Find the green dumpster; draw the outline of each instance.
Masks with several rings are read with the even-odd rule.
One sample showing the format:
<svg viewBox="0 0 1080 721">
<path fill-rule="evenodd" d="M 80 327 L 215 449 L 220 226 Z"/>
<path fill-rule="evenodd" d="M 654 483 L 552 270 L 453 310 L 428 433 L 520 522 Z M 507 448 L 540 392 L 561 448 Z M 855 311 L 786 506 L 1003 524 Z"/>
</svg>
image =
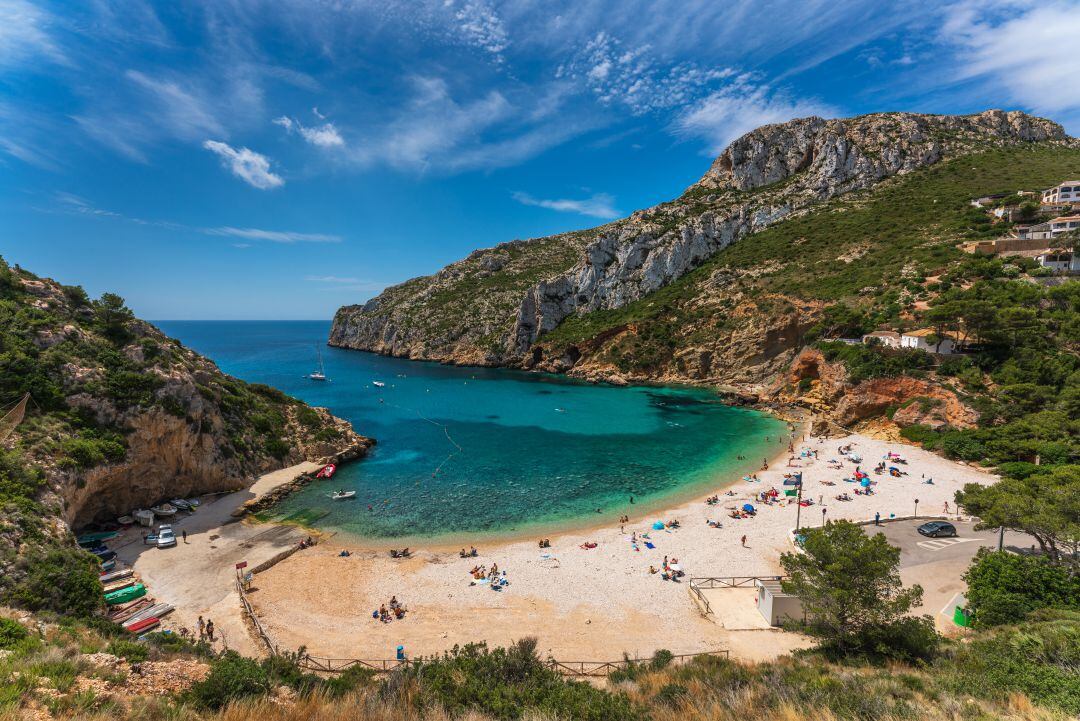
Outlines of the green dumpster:
<svg viewBox="0 0 1080 721">
<path fill-rule="evenodd" d="M 957 605 L 954 610 L 953 621 L 956 625 L 963 627 L 970 627 L 971 621 L 971 617 L 964 607 Z"/>
</svg>

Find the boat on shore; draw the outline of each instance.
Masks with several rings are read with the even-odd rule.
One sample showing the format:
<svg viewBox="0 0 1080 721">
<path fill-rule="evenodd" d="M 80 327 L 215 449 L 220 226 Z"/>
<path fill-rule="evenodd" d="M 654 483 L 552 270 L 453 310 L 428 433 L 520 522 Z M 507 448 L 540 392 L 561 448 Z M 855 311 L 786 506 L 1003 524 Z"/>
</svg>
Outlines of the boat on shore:
<svg viewBox="0 0 1080 721">
<path fill-rule="evenodd" d="M 142 597 L 146 595 L 146 588 L 142 583 L 137 584 L 105 594 L 104 599 L 107 605 L 116 605 L 128 602 Z"/>
<path fill-rule="evenodd" d="M 170 517 L 176 514 L 177 508 L 169 503 L 163 503 L 150 509 L 155 516 Z"/>
<path fill-rule="evenodd" d="M 173 499 L 169 501 L 170 504 L 180 510 L 190 512 L 194 510 L 192 506 L 184 499 Z"/>
<path fill-rule="evenodd" d="M 77 542 L 79 546 L 86 548 L 96 547 L 106 541 L 114 539 L 119 536 L 119 531 L 107 531 L 103 532 L 96 532 L 83 534 L 77 537 Z"/>
<path fill-rule="evenodd" d="M 316 478 L 331 478 L 336 471 L 336 464 L 328 464 L 321 468 L 315 475 Z"/>
<path fill-rule="evenodd" d="M 135 524 L 135 518 L 131 515 L 124 515 L 116 518 L 116 523 L 122 526 L 129 526 Z"/>
<path fill-rule="evenodd" d="M 138 509 L 131 514 L 140 525 L 148 527 L 153 526 L 155 515 L 153 511 L 145 509 Z"/>
</svg>

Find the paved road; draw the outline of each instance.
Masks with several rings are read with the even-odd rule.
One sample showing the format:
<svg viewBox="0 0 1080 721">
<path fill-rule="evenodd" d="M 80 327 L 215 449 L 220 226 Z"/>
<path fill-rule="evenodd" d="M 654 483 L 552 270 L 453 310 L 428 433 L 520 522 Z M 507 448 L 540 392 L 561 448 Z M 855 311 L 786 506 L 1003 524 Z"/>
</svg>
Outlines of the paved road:
<svg viewBox="0 0 1080 721">
<path fill-rule="evenodd" d="M 966 585 L 961 578 L 980 546 L 997 548 L 998 534 L 997 530 L 975 531 L 972 523 L 950 521 L 957 527 L 957 538 L 926 538 L 915 530 L 925 521 L 898 521 L 883 524 L 879 527 L 867 526 L 867 533 L 879 532 L 885 535 L 891 544 L 901 549 L 901 577 L 905 585 L 918 584 L 924 588 L 923 605 L 920 612 L 932 615 L 943 630 L 951 627 L 952 609 L 951 601 L 966 590 Z M 1007 531 L 1004 539 L 1005 547 L 1016 551 L 1029 550 L 1034 540 L 1027 535 Z"/>
</svg>

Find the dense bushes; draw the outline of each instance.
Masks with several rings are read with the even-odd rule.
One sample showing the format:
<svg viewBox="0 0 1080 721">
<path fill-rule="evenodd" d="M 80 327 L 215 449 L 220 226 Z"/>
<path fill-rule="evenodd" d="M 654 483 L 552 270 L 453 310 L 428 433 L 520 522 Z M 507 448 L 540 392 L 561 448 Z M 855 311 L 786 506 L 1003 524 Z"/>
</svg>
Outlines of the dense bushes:
<svg viewBox="0 0 1080 721">
<path fill-rule="evenodd" d="M 1056 564 L 1045 557 L 1028 557 L 1005 552 L 993 552 L 986 548 L 981 548 L 963 578 L 968 586 L 966 596 L 969 608 L 973 614 L 975 628 L 982 628 L 1020 622 L 1033 612 L 1045 608 L 1080 609 L 1080 573 L 1064 564 Z"/>
<path fill-rule="evenodd" d="M 268 694 L 271 688 L 268 676 L 264 668 L 255 660 L 241 656 L 234 651 L 228 651 L 213 663 L 209 674 L 205 679 L 193 685 L 189 691 L 189 696 L 196 705 L 209 709 L 221 709 L 230 702 L 246 698 Z"/>
<path fill-rule="evenodd" d="M 498 719 L 519 719 L 528 709 L 537 710 L 551 717 L 579 719 L 583 721 L 623 721 L 643 717 L 642 710 L 634 707 L 624 695 L 601 691 L 586 683 L 567 681 L 546 666 L 535 653 L 535 639 L 523 639 L 511 647 L 489 650 L 485 644 L 472 644 L 455 648 L 443 656 L 418 661 L 386 683 L 392 685 L 416 681 L 416 704 L 423 709 L 437 704 L 454 716 L 471 711 L 479 711 Z"/>
<path fill-rule="evenodd" d="M 35 611 L 45 610 L 80 617 L 90 616 L 102 606 L 102 588 L 99 578 L 99 564 L 96 558 L 83 550 L 67 545 L 65 540 L 57 540 L 27 549 L 19 555 L 7 580 L 10 584 L 3 594 L 5 601 Z"/>
<path fill-rule="evenodd" d="M 29 636 L 29 633 L 23 625 L 11 619 L 5 618 L 0 618 L 0 650 L 10 650 Z"/>
<path fill-rule="evenodd" d="M 842 362 L 847 369 L 850 382 L 856 383 L 873 378 L 906 375 L 916 375 L 931 366 L 931 359 L 925 352 L 913 349 L 899 350 L 887 350 L 864 345 L 851 345 L 839 342 L 819 342 L 818 347 L 829 362 Z"/>
</svg>

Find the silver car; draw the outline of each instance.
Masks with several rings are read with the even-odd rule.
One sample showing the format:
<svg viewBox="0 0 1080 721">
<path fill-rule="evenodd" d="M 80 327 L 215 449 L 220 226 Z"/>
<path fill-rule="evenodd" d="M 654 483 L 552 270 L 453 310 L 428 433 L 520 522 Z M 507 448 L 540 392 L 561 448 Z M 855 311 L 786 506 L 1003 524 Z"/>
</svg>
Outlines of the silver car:
<svg viewBox="0 0 1080 721">
<path fill-rule="evenodd" d="M 177 541 L 171 525 L 163 525 L 159 528 L 157 542 L 158 548 L 164 548 L 177 545 Z"/>
</svg>

